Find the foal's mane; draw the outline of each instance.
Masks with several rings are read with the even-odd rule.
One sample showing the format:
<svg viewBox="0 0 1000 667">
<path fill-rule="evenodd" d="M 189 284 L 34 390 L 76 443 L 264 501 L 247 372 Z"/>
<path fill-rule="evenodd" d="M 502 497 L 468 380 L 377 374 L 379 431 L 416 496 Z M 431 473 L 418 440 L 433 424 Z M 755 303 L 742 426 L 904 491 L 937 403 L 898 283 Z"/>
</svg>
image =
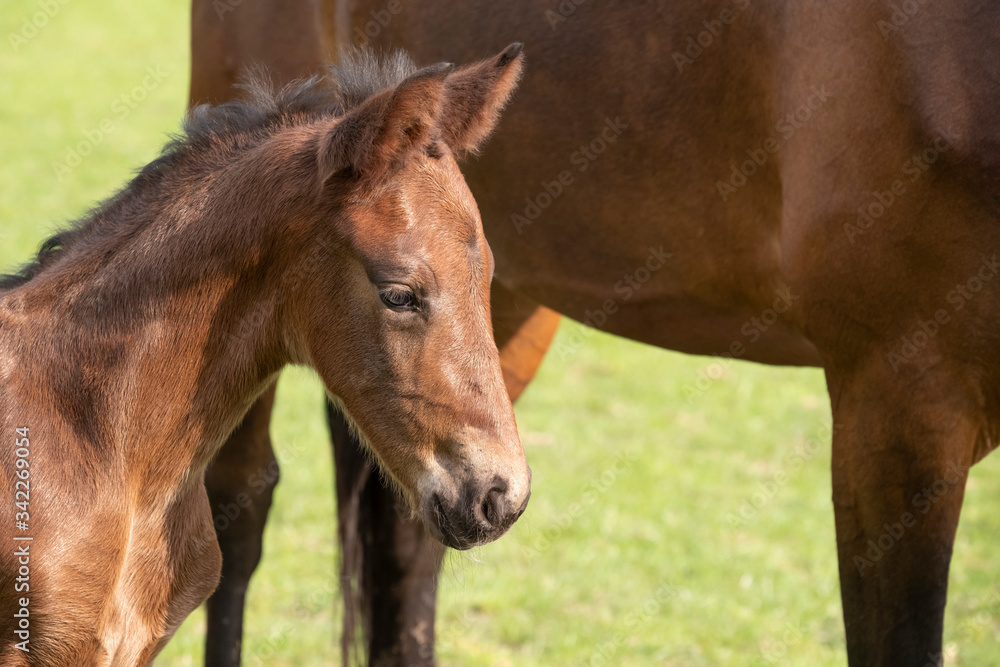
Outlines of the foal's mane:
<svg viewBox="0 0 1000 667">
<path fill-rule="evenodd" d="M 229 155 L 256 145 L 281 129 L 323 117 L 339 116 L 356 107 L 373 95 L 402 81 L 417 69 L 408 55 L 400 50 L 383 57 L 369 50 L 347 50 L 340 53 L 341 66 L 331 65 L 326 72 L 276 89 L 263 66 L 252 67 L 238 86 L 245 92 L 242 98 L 216 106 L 202 105 L 192 108 L 184 119 L 181 133 L 171 136 L 158 158 L 142 168 L 124 188 L 92 209 L 84 216 L 44 241 L 35 258 L 13 274 L 0 274 L 0 292 L 21 286 L 49 267 L 67 251 L 85 239 L 113 228 L 122 217 L 115 213 L 159 187 L 164 175 L 181 163 L 210 166 L 215 162 L 210 156 Z"/>
</svg>

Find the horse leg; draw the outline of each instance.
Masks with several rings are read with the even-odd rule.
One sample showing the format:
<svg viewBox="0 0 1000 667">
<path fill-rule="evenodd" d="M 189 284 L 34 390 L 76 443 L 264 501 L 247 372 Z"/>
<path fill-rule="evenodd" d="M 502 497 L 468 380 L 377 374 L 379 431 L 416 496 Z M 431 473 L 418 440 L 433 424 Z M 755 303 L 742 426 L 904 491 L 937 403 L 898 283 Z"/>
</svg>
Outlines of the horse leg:
<svg viewBox="0 0 1000 667">
<path fill-rule="evenodd" d="M 238 667 L 240 663 L 244 605 L 248 583 L 261 558 L 263 534 L 274 488 L 278 482 L 279 470 L 269 435 L 269 425 L 275 392 L 273 384 L 255 403 L 206 471 L 205 481 L 215 529 L 222 555 L 222 572 L 219 586 L 207 601 L 207 623 L 205 664 L 214 667 Z"/>
<path fill-rule="evenodd" d="M 341 583 L 345 606 L 342 651 L 344 663 L 348 665 L 352 652 L 367 650 L 370 665 L 434 665 L 435 610 L 438 574 L 446 549 L 428 535 L 420 523 L 411 519 L 392 491 L 384 485 L 336 407 L 328 406 L 328 415 L 335 460 L 341 563 Z M 531 381 L 555 333 L 560 316 L 493 283 L 491 301 L 494 335 L 499 349 L 504 378 L 511 400 L 515 400 Z M 356 631 L 360 625 L 365 642 L 359 643 Z"/>
<path fill-rule="evenodd" d="M 944 364 L 918 372 L 901 369 L 897 375 L 880 356 L 845 371 L 826 371 L 833 409 L 833 493 L 841 586 L 849 663 L 852 667 L 900 665 L 921 667 L 940 665 L 949 564 L 969 467 L 984 453 L 985 420 L 970 377 Z"/>
</svg>

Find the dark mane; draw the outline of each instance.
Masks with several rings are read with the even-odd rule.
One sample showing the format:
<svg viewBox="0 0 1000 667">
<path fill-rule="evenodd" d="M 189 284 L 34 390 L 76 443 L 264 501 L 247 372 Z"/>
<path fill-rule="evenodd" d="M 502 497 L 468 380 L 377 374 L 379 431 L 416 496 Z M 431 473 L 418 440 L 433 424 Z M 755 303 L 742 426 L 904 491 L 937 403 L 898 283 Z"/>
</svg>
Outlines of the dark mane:
<svg viewBox="0 0 1000 667">
<path fill-rule="evenodd" d="M 107 223 L 114 224 L 115 216 L 109 215 L 115 208 L 140 197 L 158 184 L 163 174 L 180 161 L 205 152 L 213 145 L 230 151 L 245 149 L 258 143 L 280 129 L 324 116 L 338 116 L 354 108 L 376 93 L 400 82 L 417 70 L 412 61 L 402 50 L 383 57 L 368 50 L 341 51 L 341 66 L 332 65 L 324 74 L 291 83 L 279 89 L 274 87 L 265 67 L 256 67 L 247 72 L 238 87 L 244 91 L 243 98 L 216 106 L 202 105 L 192 108 L 184 119 L 181 133 L 171 137 L 158 158 L 141 169 L 133 180 L 116 194 L 98 205 L 81 218 L 43 242 L 35 258 L 14 274 L 0 274 L 0 291 L 12 289 L 27 283 L 59 258 L 79 236 Z"/>
</svg>

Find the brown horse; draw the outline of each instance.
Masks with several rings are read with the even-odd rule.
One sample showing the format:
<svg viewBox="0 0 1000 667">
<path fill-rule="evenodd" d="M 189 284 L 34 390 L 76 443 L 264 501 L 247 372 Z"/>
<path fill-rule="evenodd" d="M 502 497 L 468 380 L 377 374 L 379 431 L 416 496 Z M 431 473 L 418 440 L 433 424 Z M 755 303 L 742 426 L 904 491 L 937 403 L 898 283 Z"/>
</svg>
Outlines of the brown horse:
<svg viewBox="0 0 1000 667">
<path fill-rule="evenodd" d="M 498 538 L 525 509 L 530 481 L 490 329 L 489 290 L 494 266 L 476 205 L 452 156 L 477 149 L 520 76 L 519 44 L 489 60 L 457 70 L 446 64 L 417 71 L 402 54 L 383 63 L 364 53 L 333 76 L 319 77 L 275 92 L 261 82 L 249 84 L 249 100 L 194 110 L 186 123 L 186 135 L 76 228 L 46 241 L 36 261 L 0 284 L 0 419 L 7 442 L 0 455 L 5 476 L 0 567 L 0 662 L 4 665 L 145 665 L 151 661 L 183 621 L 217 586 L 221 563 L 204 483 L 206 465 L 284 365 L 291 363 L 312 366 L 428 531 L 452 547 L 465 548 Z"/>
<path fill-rule="evenodd" d="M 408 49 L 423 61 L 467 58 L 513 38 L 525 43 L 530 63 L 520 92 L 485 154 L 465 170 L 498 262 L 493 299 L 494 329 L 512 398 L 529 382 L 555 328 L 555 316 L 539 304 L 612 333 L 671 349 L 770 363 L 823 366 L 833 409 L 833 496 L 847 647 L 851 666 L 939 664 L 949 564 L 968 468 L 996 447 L 1000 422 L 1000 287 L 996 254 L 1000 238 L 1000 5 L 979 0 L 799 2 L 733 0 L 600 3 L 471 0 L 429 3 L 330 0 L 323 15 L 315 3 L 262 3 L 221 16 L 195 1 L 193 99 L 228 96 L 221 84 L 246 59 L 282 59 L 290 70 L 309 71 L 319 66 L 321 24 L 331 46 L 362 42 Z M 395 515 L 390 493 L 372 477 L 336 416 L 333 423 L 346 580 L 358 581 L 361 598 L 348 589 L 348 626 L 357 602 L 372 661 L 409 664 L 431 664 L 435 576 L 442 552 L 417 526 Z M 294 51 L 250 28 L 271 12 L 273 25 L 308 25 Z M 866 556 L 888 530 L 902 534 L 890 564 Z M 258 437 L 258 456 L 244 470 L 255 470 L 272 460 L 266 439 Z M 222 538 L 255 547 L 251 526 Z M 216 600 L 234 600 L 225 578 Z M 663 262 L 653 279 L 649 262 Z"/>
</svg>

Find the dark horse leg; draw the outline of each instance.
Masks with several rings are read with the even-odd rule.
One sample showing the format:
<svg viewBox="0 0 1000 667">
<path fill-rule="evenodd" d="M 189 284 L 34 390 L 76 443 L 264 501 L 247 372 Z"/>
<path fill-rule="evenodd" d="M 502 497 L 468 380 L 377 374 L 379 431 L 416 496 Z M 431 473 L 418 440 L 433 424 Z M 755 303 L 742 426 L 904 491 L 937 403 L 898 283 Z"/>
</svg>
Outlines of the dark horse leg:
<svg viewBox="0 0 1000 667">
<path fill-rule="evenodd" d="M 275 390 L 273 385 L 257 401 L 237 428 L 207 471 L 205 481 L 217 536 L 223 556 L 222 572 L 219 586 L 207 602 L 207 629 L 205 663 L 212 667 L 238 667 L 240 660 L 245 595 L 250 578 L 258 564 L 262 553 L 262 538 L 273 490 L 278 481 L 279 471 L 269 436 L 269 425 Z"/>
<path fill-rule="evenodd" d="M 344 664 L 349 664 L 349 655 L 367 651 L 372 665 L 429 664 L 434 627 L 435 579 L 446 548 L 430 537 L 419 522 L 410 519 L 393 492 L 385 486 L 336 407 L 328 403 L 327 409 L 331 436 L 334 446 L 341 559 L 341 588 L 346 607 L 341 642 Z M 368 638 L 368 647 L 361 645 L 362 637 Z"/>
<path fill-rule="evenodd" d="M 904 365 L 897 376 L 880 355 L 867 361 L 853 362 L 849 370 L 827 372 L 833 411 L 833 493 L 841 586 L 849 661 L 852 666 L 919 666 L 942 664 L 941 645 L 949 566 L 969 467 L 987 452 L 986 423 L 978 397 L 962 371 L 942 364 L 932 369 L 906 371 L 913 366 Z"/>
<path fill-rule="evenodd" d="M 342 548 L 341 583 L 345 604 L 342 644 L 344 664 L 348 664 L 352 652 L 368 652 L 369 664 L 380 667 L 392 665 L 419 666 L 434 664 L 435 610 L 438 574 L 446 549 L 430 537 L 420 523 L 410 519 L 392 491 L 384 484 L 336 408 L 327 407 L 335 459 L 340 541 Z M 555 333 L 560 317 L 555 313 L 495 285 L 491 294 L 494 336 L 499 347 L 505 382 L 512 401 L 516 399 L 531 381 Z M 360 626 L 363 640 L 357 635 Z"/>
</svg>

